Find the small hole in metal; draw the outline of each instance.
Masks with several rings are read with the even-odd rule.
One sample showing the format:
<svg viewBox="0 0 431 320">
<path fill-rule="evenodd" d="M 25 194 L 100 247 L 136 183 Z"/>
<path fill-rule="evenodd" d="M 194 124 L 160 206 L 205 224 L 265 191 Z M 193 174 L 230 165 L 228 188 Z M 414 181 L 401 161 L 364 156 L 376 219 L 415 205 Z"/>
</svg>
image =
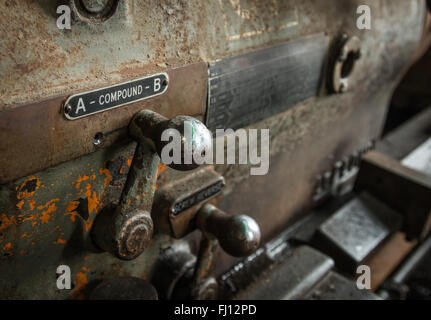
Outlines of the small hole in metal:
<svg viewBox="0 0 431 320">
<path fill-rule="evenodd" d="M 352 72 L 354 68 L 355 63 L 357 59 L 356 55 L 358 55 L 354 52 L 350 52 L 345 62 L 343 63 L 341 73 L 342 78 L 345 78 L 349 76 Z"/>
<path fill-rule="evenodd" d="M 96 146 L 100 146 L 103 142 L 105 137 L 103 133 L 100 132 L 96 134 L 93 141 L 93 145 Z"/>
</svg>

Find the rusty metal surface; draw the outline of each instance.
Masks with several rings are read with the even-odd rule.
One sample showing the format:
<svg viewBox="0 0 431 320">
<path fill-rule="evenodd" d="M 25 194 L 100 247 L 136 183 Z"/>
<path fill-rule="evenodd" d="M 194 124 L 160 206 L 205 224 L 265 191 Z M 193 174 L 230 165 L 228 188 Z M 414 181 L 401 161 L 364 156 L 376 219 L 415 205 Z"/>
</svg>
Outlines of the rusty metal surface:
<svg viewBox="0 0 431 320">
<path fill-rule="evenodd" d="M 31 2 L 9 1 L 1 4 L 0 18 L 13 23 L 1 25 L 0 31 L 5 41 L 0 43 L 1 105 L 0 121 L 8 133 L 5 140 L 1 139 L 2 168 L 11 168 L 9 178 L 2 176 L 0 191 L 0 294 L 2 298 L 86 298 L 88 291 L 103 279 L 123 275 L 152 279 L 160 252 L 172 246 L 173 239 L 158 232 L 143 254 L 134 261 L 121 261 L 106 253 L 100 253 L 91 242 L 88 234 L 95 218 L 103 207 L 119 199 L 131 161 L 135 144 L 118 140 L 126 135 L 118 131 L 106 137 L 106 149 L 98 150 L 91 144 L 95 134 L 126 126 L 133 113 L 142 108 L 141 104 L 110 111 L 70 123 L 71 127 L 65 127 L 58 109 L 66 95 L 183 65 L 197 61 L 208 61 L 291 40 L 323 31 L 333 40 L 341 33 L 359 36 L 364 51 L 352 74 L 350 91 L 342 95 L 331 95 L 323 89 L 319 96 L 300 104 L 286 112 L 253 125 L 253 128 L 270 128 L 270 170 L 267 176 L 249 176 L 249 166 L 218 165 L 214 168 L 226 178 L 226 187 L 217 205 L 228 214 L 248 214 L 259 223 L 264 241 L 269 239 L 306 213 L 311 204 L 317 176 L 360 147 L 379 136 L 393 88 L 412 58 L 421 38 L 424 0 L 338 1 L 275 1 L 270 4 L 255 0 L 244 1 L 244 7 L 227 0 L 204 2 L 197 1 L 153 3 L 147 0 L 140 3 L 125 21 L 116 20 L 101 27 L 80 25 L 68 33 L 68 39 L 45 19 L 51 11 L 47 1 Z M 177 84 L 177 93 L 164 100 L 153 100 L 144 105 L 168 117 L 179 114 L 202 115 L 205 104 L 207 72 L 206 62 L 200 62 L 191 77 L 178 76 L 177 81 L 170 83 L 170 91 Z M 373 29 L 366 32 L 358 30 L 352 17 L 358 5 L 366 3 L 374 11 Z M 58 264 L 67 264 L 72 268 L 73 291 L 58 291 L 52 279 Z M 157 188 L 177 177 L 167 167 L 159 166 Z M 217 261 L 217 273 L 227 270 L 235 260 L 222 252 Z M 46 103 L 17 107 L 36 99 L 48 99 Z M 24 108 L 28 110 L 6 120 L 3 116 Z M 37 144 L 29 144 L 36 131 L 43 135 Z M 16 160 L 22 153 L 26 162 L 15 165 Z M 6 154 L 7 162 L 3 157 L 5 148 L 16 152 Z M 184 86 L 195 90 L 190 98 Z M 53 167 L 42 172 L 30 173 L 48 167 Z M 17 21 L 29 27 L 22 30 Z M 16 148 L 13 140 L 23 144 Z M 58 164 L 73 158 L 78 158 L 67 163 Z M 168 71 L 171 80 L 176 76 Z"/>
<path fill-rule="evenodd" d="M 198 0 L 182 1 L 123 0 L 116 13 L 108 20 L 101 24 L 74 23 L 71 30 L 59 30 L 56 25 L 57 16 L 55 3 L 47 0 L 29 1 L 3 1 L 0 5 L 0 21 L 7 21 L 0 29 L 0 38 L 5 40 L 0 44 L 0 71 L 2 84 L 0 103 L 0 111 L 13 106 L 52 95 L 62 95 L 94 86 L 102 86 L 106 83 L 120 82 L 127 77 L 127 71 L 144 66 L 168 65 L 173 67 L 234 54 L 243 50 L 254 48 L 268 43 L 287 39 L 298 26 L 298 1 L 273 1 L 269 6 L 258 0 L 242 2 L 228 0 L 203 2 Z M 305 22 L 308 26 L 313 23 Z M 41 86 L 41 79 L 45 85 Z"/>
<path fill-rule="evenodd" d="M 50 298 L 61 299 L 72 298 L 77 299 L 88 298 L 91 291 L 101 280 L 122 275 L 128 275 L 148 279 L 159 252 L 160 247 L 169 246 L 172 240 L 160 234 L 154 237 L 146 250 L 146 256 L 142 255 L 133 261 L 121 261 L 110 254 L 101 252 L 91 241 L 90 232 L 96 217 L 103 207 L 111 203 L 118 202 L 127 176 L 136 144 L 133 143 L 112 147 L 47 170 L 42 173 L 27 177 L 0 188 L 0 274 L 1 298 L 30 298 L 35 299 Z M 55 270 L 61 263 L 70 266 L 72 279 L 72 290 L 58 290 L 55 281 Z"/>
<path fill-rule="evenodd" d="M 127 127 L 132 117 L 137 111 L 145 109 L 154 110 L 169 118 L 179 115 L 190 115 L 200 117 L 204 115 L 205 109 L 207 69 L 205 63 L 199 63 L 167 71 L 171 81 L 168 91 L 162 96 L 151 99 L 147 101 L 134 103 L 115 110 L 111 110 L 74 121 L 68 121 L 61 113 L 62 104 L 67 97 L 64 96 L 7 110 L 0 113 L 0 175 L 0 184 L 4 183 L 95 151 L 102 147 L 106 147 L 127 137 Z M 100 132 L 106 137 L 101 146 L 95 146 L 93 142 L 95 135 Z M 129 77 L 136 78 L 149 71 L 144 69 L 127 72 Z M 192 81 L 181 81 L 185 78 Z"/>
<path fill-rule="evenodd" d="M 253 125 L 253 128 L 270 128 L 270 164 L 269 173 L 263 177 L 249 176 L 247 166 L 216 166 L 216 170 L 222 173 L 227 182 L 223 197 L 220 198 L 219 207 L 226 212 L 235 212 L 248 214 L 259 222 L 262 231 L 263 241 L 268 240 L 304 214 L 310 209 L 313 190 L 317 176 L 330 169 L 333 165 L 369 142 L 379 138 L 392 92 L 411 61 L 421 37 L 422 22 L 423 13 L 415 10 L 412 2 L 381 1 L 381 7 L 371 4 L 372 11 L 379 13 L 373 29 L 365 34 L 359 32 L 348 18 L 343 26 L 329 23 L 328 29 L 337 28 L 352 36 L 356 35 L 361 39 L 362 59 L 357 62 L 350 79 L 351 90 L 341 95 L 329 95 L 323 94 L 318 98 L 309 100 L 284 113 Z M 234 262 L 224 255 L 221 259 L 219 273 Z M 334 5 L 341 15 L 349 11 L 350 2 L 343 2 L 346 7 Z M 325 16 L 332 10 L 324 9 L 321 16 Z M 408 42 L 412 47 L 406 46 Z"/>
</svg>

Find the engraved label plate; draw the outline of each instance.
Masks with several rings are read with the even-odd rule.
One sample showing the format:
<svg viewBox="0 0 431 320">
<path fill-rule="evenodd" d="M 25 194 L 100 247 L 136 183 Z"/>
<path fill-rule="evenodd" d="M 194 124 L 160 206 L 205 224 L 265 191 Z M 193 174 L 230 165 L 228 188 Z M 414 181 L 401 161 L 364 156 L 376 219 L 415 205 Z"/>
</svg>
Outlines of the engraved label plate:
<svg viewBox="0 0 431 320">
<path fill-rule="evenodd" d="M 329 45 L 329 40 L 327 36 L 320 34 L 241 55 L 216 61 L 210 64 L 209 79 L 208 110 L 206 116 L 206 125 L 214 133 L 216 129 L 225 129 L 229 128 L 236 129 L 244 127 L 284 111 L 309 98 L 316 96 L 320 88 L 322 73 Z"/>
<path fill-rule="evenodd" d="M 165 93 L 168 87 L 168 76 L 165 72 L 147 77 L 119 84 L 112 86 L 94 90 L 70 96 L 64 104 L 64 114 L 67 119 L 73 120 L 115 108 L 131 103 L 150 98 Z"/>
</svg>

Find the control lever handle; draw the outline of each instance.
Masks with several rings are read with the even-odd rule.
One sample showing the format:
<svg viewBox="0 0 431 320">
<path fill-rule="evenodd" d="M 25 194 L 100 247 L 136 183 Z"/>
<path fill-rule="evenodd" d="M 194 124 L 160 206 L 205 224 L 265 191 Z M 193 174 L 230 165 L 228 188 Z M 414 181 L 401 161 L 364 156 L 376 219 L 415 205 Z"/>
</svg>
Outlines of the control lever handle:
<svg viewBox="0 0 431 320">
<path fill-rule="evenodd" d="M 230 216 L 213 205 L 209 204 L 205 204 L 198 212 L 196 218 L 196 225 L 201 231 L 211 234 L 217 238 L 221 247 L 229 254 L 236 257 L 240 257 L 247 256 L 255 252 L 259 246 L 261 235 L 259 226 L 254 219 L 246 215 Z"/>
<path fill-rule="evenodd" d="M 181 138 L 180 142 L 181 152 L 181 163 L 173 163 L 167 165 L 171 168 L 182 171 L 188 171 L 196 168 L 202 163 L 196 163 L 193 154 L 201 154 L 207 150 L 212 148 L 212 134 L 202 122 L 190 116 L 177 116 L 169 120 L 161 115 L 149 110 L 143 110 L 135 115 L 130 126 L 130 133 L 138 140 L 142 138 L 148 142 L 162 159 L 162 153 L 163 149 L 169 142 L 169 134 L 175 130 L 179 133 Z"/>
<path fill-rule="evenodd" d="M 151 214 L 157 176 L 157 171 L 162 151 L 168 141 L 162 141 L 164 130 L 173 128 L 179 132 L 182 146 L 182 156 L 181 163 L 168 165 L 175 169 L 184 171 L 196 168 L 200 165 L 192 160 L 187 163 L 186 158 L 192 158 L 190 153 L 202 151 L 212 146 L 212 135 L 202 122 L 191 117 L 185 116 L 177 116 L 170 120 L 155 112 L 144 110 L 137 113 L 133 118 L 129 126 L 129 133 L 138 142 L 133 159 L 121 197 L 118 205 L 112 208 L 106 208 L 97 218 L 92 229 L 92 238 L 97 247 L 112 254 L 117 257 L 124 260 L 132 260 L 139 256 L 144 250 L 152 238 L 153 230 L 153 222 Z"/>
</svg>

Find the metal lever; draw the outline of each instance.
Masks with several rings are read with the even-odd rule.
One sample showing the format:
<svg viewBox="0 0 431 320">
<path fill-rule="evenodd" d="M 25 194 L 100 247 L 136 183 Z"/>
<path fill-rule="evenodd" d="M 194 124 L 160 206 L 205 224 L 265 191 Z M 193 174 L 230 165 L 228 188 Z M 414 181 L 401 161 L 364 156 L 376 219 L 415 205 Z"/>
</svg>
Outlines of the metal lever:
<svg viewBox="0 0 431 320">
<path fill-rule="evenodd" d="M 259 246 L 261 236 L 259 227 L 255 220 L 246 215 L 230 216 L 216 207 L 210 204 L 207 204 L 200 209 L 196 217 L 196 226 L 205 233 L 209 233 L 215 236 L 218 240 L 220 245 L 226 253 L 236 257 L 240 257 L 247 256 L 255 252 Z"/>
<path fill-rule="evenodd" d="M 129 131 L 132 137 L 138 142 L 130 170 L 118 205 L 114 208 L 107 208 L 97 217 L 92 230 L 92 238 L 98 247 L 123 260 L 132 260 L 139 256 L 145 249 L 152 237 L 153 231 L 153 222 L 150 214 L 154 197 L 157 171 L 162 150 L 167 142 L 160 140 L 165 129 L 177 129 L 181 135 L 182 151 L 182 163 L 169 165 L 170 167 L 180 170 L 190 170 L 196 168 L 199 164 L 192 162 L 186 165 L 183 160 L 187 157 L 192 158 L 186 152 L 198 152 L 195 150 L 204 150 L 212 145 L 212 135 L 204 124 L 194 118 L 186 116 L 179 116 L 170 120 L 152 111 L 145 110 L 136 114 L 129 125 Z M 184 134 L 184 126 L 189 126 L 194 135 L 190 137 Z M 188 144 L 189 148 L 183 148 Z"/>
<path fill-rule="evenodd" d="M 201 121 L 189 116 L 179 116 L 175 117 L 170 120 L 152 111 L 147 110 L 143 110 L 136 115 L 132 121 L 130 128 L 130 132 L 135 139 L 139 140 L 143 140 L 150 144 L 160 157 L 163 149 L 168 143 L 168 141 L 162 141 L 162 135 L 165 130 L 169 130 L 176 129 L 181 135 L 181 163 L 176 164 L 174 163 L 167 165 L 171 168 L 182 171 L 187 171 L 197 168 L 200 164 L 195 162 L 192 155 L 212 148 L 212 134 Z M 186 159 L 190 159 L 190 163 L 186 163 Z M 186 134 L 187 130 L 190 134 Z"/>
</svg>

